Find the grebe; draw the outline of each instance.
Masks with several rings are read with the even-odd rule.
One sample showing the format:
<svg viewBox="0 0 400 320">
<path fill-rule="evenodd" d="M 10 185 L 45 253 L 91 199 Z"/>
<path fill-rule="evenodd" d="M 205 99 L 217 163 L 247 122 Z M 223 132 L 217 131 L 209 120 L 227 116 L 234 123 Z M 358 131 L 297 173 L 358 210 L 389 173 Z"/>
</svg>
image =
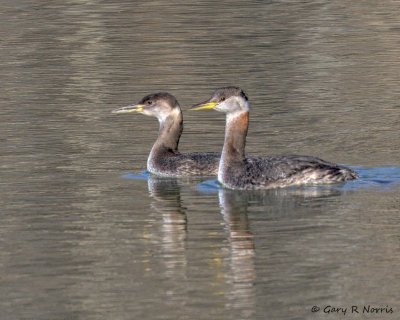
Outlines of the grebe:
<svg viewBox="0 0 400 320">
<path fill-rule="evenodd" d="M 225 87 L 216 90 L 208 101 L 193 106 L 191 110 L 212 109 L 226 113 L 226 120 L 225 139 L 218 170 L 218 181 L 226 187 L 233 189 L 266 189 L 294 185 L 332 183 L 356 179 L 357 175 L 351 169 L 310 156 L 292 155 L 287 155 L 268 157 L 245 157 L 245 145 L 249 119 L 249 101 L 243 90 L 237 87 Z"/>
<path fill-rule="evenodd" d="M 220 153 L 180 153 L 178 150 L 178 145 L 181 134 L 183 130 L 183 118 L 180 106 L 176 98 L 172 94 L 161 92 L 148 95 L 141 99 L 139 103 L 135 105 L 120 108 L 111 112 L 116 113 L 125 113 L 136 112 L 155 117 L 158 119 L 160 124 L 158 137 L 152 148 L 147 161 L 147 170 L 151 173 L 161 176 L 177 177 L 184 176 L 206 176 L 217 175 Z"/>
</svg>

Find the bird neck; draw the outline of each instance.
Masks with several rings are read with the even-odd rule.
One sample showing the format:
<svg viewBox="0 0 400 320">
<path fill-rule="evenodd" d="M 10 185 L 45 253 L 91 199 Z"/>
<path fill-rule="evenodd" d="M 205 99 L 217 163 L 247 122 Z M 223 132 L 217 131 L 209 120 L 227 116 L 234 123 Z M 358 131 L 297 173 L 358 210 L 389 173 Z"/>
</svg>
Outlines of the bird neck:
<svg viewBox="0 0 400 320">
<path fill-rule="evenodd" d="M 183 118 L 181 112 L 177 112 L 169 115 L 165 118 L 160 120 L 160 125 L 158 137 L 152 149 L 151 153 L 157 150 L 157 151 L 162 153 L 165 152 L 178 152 L 178 146 L 180 137 L 183 130 Z"/>
<path fill-rule="evenodd" d="M 245 157 L 245 151 L 246 137 L 248 128 L 249 118 L 249 113 L 246 111 L 243 112 L 227 115 L 226 124 L 225 135 L 224 148 L 223 146 L 222 156 L 225 162 L 234 161 L 242 161 Z"/>
</svg>

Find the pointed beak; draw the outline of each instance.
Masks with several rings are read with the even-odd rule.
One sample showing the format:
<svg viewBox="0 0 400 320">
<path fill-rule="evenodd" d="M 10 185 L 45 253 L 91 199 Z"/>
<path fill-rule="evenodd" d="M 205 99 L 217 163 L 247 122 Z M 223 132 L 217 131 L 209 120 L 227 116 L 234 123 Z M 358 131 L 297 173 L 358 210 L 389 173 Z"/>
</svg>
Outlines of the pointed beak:
<svg viewBox="0 0 400 320">
<path fill-rule="evenodd" d="M 143 105 L 137 104 L 139 105 L 133 105 L 120 108 L 114 110 L 111 112 L 115 114 L 122 113 L 127 113 L 136 112 L 141 113 L 143 110 Z"/>
<path fill-rule="evenodd" d="M 195 111 L 200 110 L 207 110 L 214 109 L 217 105 L 219 103 L 215 102 L 211 102 L 207 101 L 207 102 L 200 103 L 193 106 L 188 110 L 192 110 Z"/>
</svg>

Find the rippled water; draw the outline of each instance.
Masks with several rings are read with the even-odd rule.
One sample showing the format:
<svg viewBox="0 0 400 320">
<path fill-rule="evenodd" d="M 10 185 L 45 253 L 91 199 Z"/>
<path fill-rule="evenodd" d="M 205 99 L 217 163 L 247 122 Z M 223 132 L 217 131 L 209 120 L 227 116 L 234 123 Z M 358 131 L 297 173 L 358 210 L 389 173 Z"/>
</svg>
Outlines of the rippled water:
<svg viewBox="0 0 400 320">
<path fill-rule="evenodd" d="M 0 122 L 1 190 L 0 265 L 0 301 L 1 319 L 321 319 L 333 316 L 324 313 L 324 306 L 350 307 L 367 305 L 393 308 L 394 312 L 375 315 L 380 319 L 399 319 L 398 293 L 400 288 L 399 256 L 400 198 L 400 100 L 399 1 L 238 1 L 223 2 L 201 1 L 192 4 L 178 1 L 59 1 L 43 2 L 3 0 L 0 10 Z M 183 107 L 206 99 L 216 87 L 235 84 L 244 88 L 252 102 L 247 150 L 252 154 L 300 153 L 313 155 L 355 167 L 361 180 L 337 186 L 293 188 L 255 192 L 234 192 L 220 188 L 214 179 L 161 179 L 142 173 L 158 128 L 157 120 L 138 115 L 115 116 L 110 111 L 138 100 L 147 93 L 163 90 L 176 95 Z M 185 128 L 179 149 L 191 151 L 218 151 L 222 148 L 224 116 L 215 112 L 194 113 L 184 112 Z M 313 305 L 322 309 L 312 314 Z"/>
</svg>

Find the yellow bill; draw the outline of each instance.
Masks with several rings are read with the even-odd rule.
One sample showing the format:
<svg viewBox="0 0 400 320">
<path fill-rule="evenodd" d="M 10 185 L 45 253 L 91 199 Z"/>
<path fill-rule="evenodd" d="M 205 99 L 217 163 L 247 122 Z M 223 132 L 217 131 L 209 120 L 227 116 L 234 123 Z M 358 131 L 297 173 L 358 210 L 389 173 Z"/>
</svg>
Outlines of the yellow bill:
<svg viewBox="0 0 400 320">
<path fill-rule="evenodd" d="M 200 110 L 214 109 L 218 103 L 216 102 L 205 102 L 207 103 L 202 103 L 198 105 L 196 105 L 189 110 L 195 110 L 193 111 Z"/>
<path fill-rule="evenodd" d="M 128 106 L 116 109 L 111 112 L 113 113 L 125 113 L 136 112 L 141 113 L 143 110 L 143 105 L 137 104 L 139 105 L 136 105 Z"/>
</svg>

